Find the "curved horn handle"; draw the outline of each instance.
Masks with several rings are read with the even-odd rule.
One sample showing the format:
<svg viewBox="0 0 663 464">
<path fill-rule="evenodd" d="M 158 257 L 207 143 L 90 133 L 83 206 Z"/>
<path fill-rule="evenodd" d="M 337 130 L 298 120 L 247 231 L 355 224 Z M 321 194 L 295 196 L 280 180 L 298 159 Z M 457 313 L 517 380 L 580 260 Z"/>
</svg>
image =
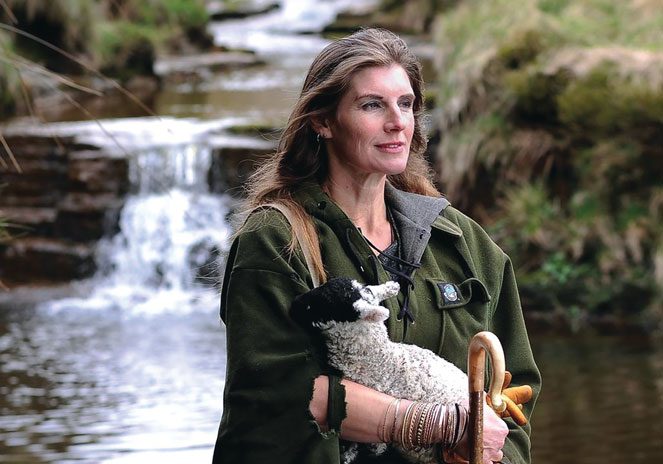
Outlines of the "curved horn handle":
<svg viewBox="0 0 663 464">
<path fill-rule="evenodd" d="M 504 381 L 505 371 L 505 359 L 503 350 L 500 342 L 496 335 L 488 331 L 484 331 L 476 334 L 472 339 L 469 346 L 468 357 L 468 377 L 470 394 L 474 392 L 483 392 L 484 388 L 485 368 L 485 356 L 488 352 L 492 368 L 492 376 L 488 393 L 490 397 L 493 409 L 499 413 L 503 412 L 506 408 L 506 404 L 501 397 L 501 393 Z"/>
</svg>

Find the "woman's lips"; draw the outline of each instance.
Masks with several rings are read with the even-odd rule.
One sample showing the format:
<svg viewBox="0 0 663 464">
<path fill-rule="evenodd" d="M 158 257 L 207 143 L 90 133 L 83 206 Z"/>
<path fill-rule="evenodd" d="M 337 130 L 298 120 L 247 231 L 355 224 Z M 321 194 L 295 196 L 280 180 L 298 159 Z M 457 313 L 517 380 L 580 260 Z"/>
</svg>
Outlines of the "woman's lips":
<svg viewBox="0 0 663 464">
<path fill-rule="evenodd" d="M 381 151 L 382 151 L 390 153 L 400 153 L 405 145 L 403 142 L 391 142 L 389 143 L 385 143 L 374 145 Z"/>
</svg>

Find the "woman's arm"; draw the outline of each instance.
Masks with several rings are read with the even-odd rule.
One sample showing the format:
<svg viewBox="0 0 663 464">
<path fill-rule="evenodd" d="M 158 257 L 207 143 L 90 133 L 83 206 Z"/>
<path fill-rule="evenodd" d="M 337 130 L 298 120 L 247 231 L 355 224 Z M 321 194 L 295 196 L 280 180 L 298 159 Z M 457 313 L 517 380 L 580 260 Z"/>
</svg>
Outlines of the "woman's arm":
<svg viewBox="0 0 663 464">
<path fill-rule="evenodd" d="M 227 362 L 222 417 L 213 460 L 215 464 L 233 463 L 296 462 L 304 464 L 331 464 L 340 462 L 338 433 L 321 433 L 307 408 L 313 393 L 314 379 L 323 372 L 317 348 L 306 331 L 290 318 L 289 309 L 294 298 L 310 289 L 305 280 L 307 273 L 305 264 L 299 256 L 289 257 L 286 250 L 290 239 L 289 228 L 278 212 L 253 215 L 246 229 L 235 241 L 228 258 L 222 293 L 222 316 L 226 329 Z M 340 396 L 336 402 L 342 406 L 343 402 Z"/>
<path fill-rule="evenodd" d="M 392 419 L 391 413 L 397 412 L 393 407 L 389 410 L 394 401 L 393 397 L 345 379 L 342 383 L 345 389 L 346 407 L 347 414 L 341 425 L 340 433 L 342 438 L 351 441 L 363 443 L 378 443 L 383 441 L 385 425 L 389 429 L 393 424 L 394 430 L 400 430 L 403 424 L 405 412 L 412 402 L 404 399 L 400 402 L 397 415 Z M 501 460 L 502 456 L 501 450 L 505 440 L 508 430 L 503 420 L 496 415 L 490 408 L 486 407 L 484 414 L 484 461 L 488 463 Z M 329 380 L 327 376 L 319 376 L 315 379 L 313 395 L 309 407 L 312 415 L 323 430 L 326 426 L 327 416 L 327 400 Z M 447 454 L 447 462 L 462 462 L 469 456 L 468 441 L 465 435 L 453 453 Z"/>
<path fill-rule="evenodd" d="M 381 426 L 388 407 L 394 401 L 393 397 L 345 379 L 341 382 L 345 389 L 346 409 L 346 416 L 341 425 L 341 437 L 348 440 L 363 443 L 377 443 L 382 440 L 378 436 L 378 430 Z M 319 376 L 315 379 L 313 395 L 309 407 L 312 414 L 316 421 L 323 430 L 327 429 L 327 420 L 328 404 L 327 404 L 329 381 L 328 376 Z M 401 407 L 402 411 L 410 402 L 404 400 Z M 397 426 L 401 424 L 402 418 L 398 418 Z"/>
</svg>

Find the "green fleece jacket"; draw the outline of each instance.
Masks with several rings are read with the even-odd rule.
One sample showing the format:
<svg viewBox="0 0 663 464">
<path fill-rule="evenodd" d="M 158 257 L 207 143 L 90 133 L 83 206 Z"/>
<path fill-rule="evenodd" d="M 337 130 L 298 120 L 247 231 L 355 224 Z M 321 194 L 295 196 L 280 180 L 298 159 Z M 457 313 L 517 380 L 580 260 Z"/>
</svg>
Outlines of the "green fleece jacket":
<svg viewBox="0 0 663 464">
<path fill-rule="evenodd" d="M 288 317 L 293 298 L 312 289 L 312 282 L 301 252 L 289 256 L 287 249 L 291 236 L 290 227 L 281 214 L 274 209 L 262 209 L 253 213 L 231 247 L 224 276 L 221 300 L 221 316 L 226 326 L 227 365 L 223 412 L 214 454 L 214 463 L 259 463 L 336 464 L 340 462 L 339 436 L 336 431 L 321 433 L 308 410 L 314 377 L 327 372 L 321 339 L 316 338 Z M 393 341 L 415 344 L 434 351 L 466 372 L 467 347 L 472 336 L 483 329 L 494 332 L 504 345 L 507 369 L 513 373 L 512 385 L 530 384 L 534 391 L 534 398 L 524 409 L 529 418 L 540 389 L 541 378 L 533 358 L 523 318 L 511 261 L 479 225 L 449 205 L 446 200 L 402 192 L 387 185 L 386 196 L 400 238 L 402 258 L 421 266 L 412 273 L 412 288 L 383 303 L 389 308 L 388 332 Z M 359 231 L 338 206 L 316 185 L 307 184 L 299 189 L 295 198 L 312 217 L 319 236 L 321 253 L 329 277 L 349 277 L 368 284 L 384 283 L 390 278 Z M 504 450 L 506 463 L 530 463 L 529 425 L 521 428 L 507 418 L 510 430 Z M 330 416 L 339 420 L 344 416 L 344 389 L 338 385 L 330 390 Z M 405 297 L 409 292 L 407 307 L 415 323 L 399 318 Z M 449 299 L 449 285 L 458 293 Z"/>
</svg>

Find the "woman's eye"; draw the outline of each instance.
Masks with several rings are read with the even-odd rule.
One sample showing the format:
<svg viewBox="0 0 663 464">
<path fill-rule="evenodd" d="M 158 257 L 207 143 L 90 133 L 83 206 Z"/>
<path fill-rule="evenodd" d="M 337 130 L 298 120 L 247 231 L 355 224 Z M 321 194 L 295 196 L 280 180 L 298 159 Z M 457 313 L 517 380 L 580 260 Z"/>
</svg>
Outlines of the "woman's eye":
<svg viewBox="0 0 663 464">
<path fill-rule="evenodd" d="M 411 109 L 413 106 L 413 101 L 411 100 L 404 100 L 400 102 L 400 106 L 403 108 Z"/>
<path fill-rule="evenodd" d="M 380 108 L 380 103 L 376 101 L 371 101 L 364 103 L 362 106 L 362 108 L 368 110 Z"/>
</svg>

